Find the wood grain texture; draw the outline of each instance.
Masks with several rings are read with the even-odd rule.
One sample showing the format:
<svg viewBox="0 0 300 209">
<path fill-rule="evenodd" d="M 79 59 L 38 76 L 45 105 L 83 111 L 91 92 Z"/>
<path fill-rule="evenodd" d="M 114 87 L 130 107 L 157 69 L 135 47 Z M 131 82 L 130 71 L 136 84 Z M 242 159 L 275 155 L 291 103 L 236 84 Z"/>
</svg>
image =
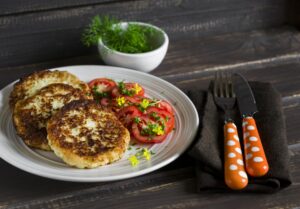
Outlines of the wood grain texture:
<svg viewBox="0 0 300 209">
<path fill-rule="evenodd" d="M 12 1 L 8 0 L 2 0 L 1 3 L 0 12 L 0 16 L 9 15 L 16 15 L 22 13 L 22 14 L 27 13 L 39 12 L 44 11 L 58 9 L 65 9 L 71 7 L 77 7 L 89 5 L 89 6 L 99 4 L 106 4 L 120 1 L 118 0 L 66 0 L 62 1 L 48 0 L 16 0 Z"/>
<path fill-rule="evenodd" d="M 170 33 L 171 45 L 180 39 L 185 39 L 193 37 L 196 39 L 212 35 L 246 31 L 282 25 L 286 22 L 287 4 L 285 0 L 262 0 L 251 1 L 229 0 L 231 1 L 219 0 L 212 1 L 210 0 L 160 0 L 156 1 L 146 0 L 141 1 L 123 1 L 106 4 L 98 4 L 70 7 L 16 15 L 0 16 L 0 67 L 7 66 L 13 66 L 63 58 L 78 56 L 89 53 L 93 53 L 93 51 L 84 47 L 80 41 L 80 37 L 84 27 L 87 25 L 92 17 L 97 14 L 109 14 L 125 20 L 133 20 L 149 22 L 164 28 L 169 35 Z M 123 8 L 131 8 L 126 10 Z"/>
<path fill-rule="evenodd" d="M 289 24 L 290 24 L 299 28 L 300 26 L 300 14 L 299 10 L 300 6 L 300 2 L 296 0 L 289 0 L 288 3 L 288 20 Z"/>
<path fill-rule="evenodd" d="M 239 68 L 263 65 L 273 63 L 278 61 L 281 63 L 292 58 L 298 58 L 300 47 L 300 36 L 298 31 L 290 27 L 282 27 L 278 28 L 254 31 L 247 33 L 234 33 L 203 38 L 183 39 L 170 46 L 169 51 L 162 67 L 169 70 L 164 70 L 158 69 L 155 73 L 160 76 L 165 76 L 169 74 L 172 76 L 179 74 L 178 76 L 185 75 L 203 71 L 217 70 Z M 175 68 L 171 66 L 177 66 Z"/>
</svg>

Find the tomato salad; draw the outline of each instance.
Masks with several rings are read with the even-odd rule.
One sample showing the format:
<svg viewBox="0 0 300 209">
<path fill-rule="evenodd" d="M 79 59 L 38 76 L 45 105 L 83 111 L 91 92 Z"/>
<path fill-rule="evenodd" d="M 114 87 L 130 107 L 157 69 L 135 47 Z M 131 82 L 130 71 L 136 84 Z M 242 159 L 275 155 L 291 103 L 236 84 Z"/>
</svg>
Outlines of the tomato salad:
<svg viewBox="0 0 300 209">
<path fill-rule="evenodd" d="M 165 140 L 167 136 L 174 128 L 175 120 L 173 107 L 166 101 L 146 97 L 144 88 L 139 83 L 121 82 L 116 82 L 107 78 L 98 78 L 89 82 L 89 87 L 91 88 L 94 99 L 98 101 L 103 105 L 115 112 L 119 119 L 130 132 L 132 137 L 140 142 L 145 143 L 159 143 Z"/>
</svg>

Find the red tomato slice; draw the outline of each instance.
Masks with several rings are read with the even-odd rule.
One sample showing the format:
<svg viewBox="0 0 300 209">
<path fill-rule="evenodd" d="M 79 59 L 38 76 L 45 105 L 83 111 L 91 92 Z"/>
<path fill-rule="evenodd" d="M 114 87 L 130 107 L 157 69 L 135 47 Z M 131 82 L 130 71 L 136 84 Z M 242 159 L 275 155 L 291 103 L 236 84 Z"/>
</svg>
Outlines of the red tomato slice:
<svg viewBox="0 0 300 209">
<path fill-rule="evenodd" d="M 155 120 L 155 118 L 152 113 L 156 113 L 158 117 L 161 117 L 165 122 L 165 127 L 166 125 L 165 132 L 167 133 L 171 132 L 173 129 L 175 124 L 175 120 L 174 115 L 168 112 L 155 107 L 151 107 L 147 109 L 147 114 L 151 119 Z"/>
<path fill-rule="evenodd" d="M 142 125 L 135 123 L 133 123 L 132 126 L 132 133 L 135 139 L 141 142 L 146 143 L 159 143 L 163 141 L 167 137 L 167 133 L 163 134 L 164 135 L 149 136 L 143 135 L 141 134 L 142 126 Z M 141 124 L 146 123 L 150 121 L 154 122 L 153 121 L 146 117 L 142 116 L 139 118 L 142 120 Z"/>
<path fill-rule="evenodd" d="M 158 108 L 166 111 L 172 114 L 174 114 L 174 111 L 171 105 L 166 101 L 163 100 L 159 102 L 156 106 Z"/>
<path fill-rule="evenodd" d="M 93 80 L 88 83 L 89 87 L 92 89 L 96 87 L 97 88 L 97 92 L 101 93 L 105 92 L 109 92 L 112 91 L 113 88 L 116 87 L 116 83 L 113 80 L 105 78 L 98 78 Z"/>
<path fill-rule="evenodd" d="M 124 96 L 126 100 L 127 101 L 133 104 L 136 104 L 140 102 L 143 98 L 144 97 L 138 97 L 134 96 L 136 97 Z"/>
<path fill-rule="evenodd" d="M 128 106 L 123 108 L 119 111 L 118 116 L 120 121 L 127 127 L 129 127 L 132 123 L 133 119 L 138 116 L 141 116 L 142 114 L 138 108 L 134 106 Z"/>
</svg>

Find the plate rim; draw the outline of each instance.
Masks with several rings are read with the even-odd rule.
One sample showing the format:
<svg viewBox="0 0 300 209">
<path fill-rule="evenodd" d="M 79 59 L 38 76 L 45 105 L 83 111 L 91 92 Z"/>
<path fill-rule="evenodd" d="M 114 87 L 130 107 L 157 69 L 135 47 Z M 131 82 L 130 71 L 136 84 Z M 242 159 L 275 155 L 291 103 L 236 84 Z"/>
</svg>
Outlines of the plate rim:
<svg viewBox="0 0 300 209">
<path fill-rule="evenodd" d="M 47 178 L 52 179 L 63 181 L 76 182 L 106 182 L 127 179 L 143 175 L 152 172 L 161 168 L 169 164 L 174 161 L 186 151 L 190 146 L 194 140 L 200 123 L 198 114 L 197 110 L 195 106 L 188 96 L 180 89 L 176 86 L 169 82 L 157 76 L 150 74 L 126 68 L 110 66 L 102 65 L 67 65 L 69 66 L 64 66 L 52 68 L 47 70 L 63 70 L 68 71 L 68 69 L 75 70 L 78 68 L 87 68 L 91 67 L 96 68 L 103 67 L 110 71 L 117 69 L 121 71 L 133 73 L 133 74 L 144 75 L 152 79 L 157 80 L 167 86 L 174 89 L 189 103 L 190 107 L 195 116 L 195 129 L 190 137 L 191 139 L 185 146 L 184 148 L 179 150 L 174 154 L 169 157 L 163 161 L 157 164 L 144 169 L 135 171 L 130 173 L 121 174 L 116 176 L 98 177 L 97 176 L 93 177 L 89 176 L 87 177 L 67 176 L 58 174 L 50 173 L 40 172 L 40 170 L 35 170 L 31 167 L 26 167 L 27 164 L 23 164 L 10 158 L 5 156 L 0 152 L 0 159 L 4 160 L 13 166 L 17 168 L 32 174 Z M 3 87 L 0 91 L 1 94 L 4 89 L 8 88 L 19 80 L 16 80 Z M 1 112 L 4 106 L 5 105 L 0 104 Z M 6 98 L 2 98 L 1 101 L 2 101 Z"/>
</svg>

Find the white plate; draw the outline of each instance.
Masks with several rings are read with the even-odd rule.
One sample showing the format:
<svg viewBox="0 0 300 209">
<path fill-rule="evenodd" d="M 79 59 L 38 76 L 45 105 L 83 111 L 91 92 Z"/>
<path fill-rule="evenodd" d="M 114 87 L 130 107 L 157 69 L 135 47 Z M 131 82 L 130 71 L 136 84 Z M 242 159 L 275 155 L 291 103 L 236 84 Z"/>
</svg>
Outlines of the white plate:
<svg viewBox="0 0 300 209">
<path fill-rule="evenodd" d="M 175 110 L 176 122 L 176 129 L 169 135 L 165 141 L 159 144 L 147 145 L 146 147 L 155 153 L 149 161 L 145 160 L 141 160 L 138 166 L 132 167 L 127 159 L 130 155 L 136 153 L 136 149 L 142 145 L 135 145 L 133 149 L 127 151 L 121 160 L 112 164 L 93 169 L 79 169 L 68 166 L 52 153 L 28 148 L 16 134 L 12 121 L 11 112 L 8 103 L 10 93 L 13 87 L 13 83 L 7 86 L 0 91 L 0 154 L 1 158 L 14 166 L 30 173 L 49 178 L 68 181 L 87 182 L 96 182 L 111 181 L 129 178 L 145 174 L 158 169 L 170 163 L 180 156 L 187 148 L 191 143 L 196 133 L 199 123 L 197 112 L 193 104 L 183 92 L 173 85 L 157 77 L 141 72 L 121 68 L 105 66 L 70 66 L 68 67 L 54 68 L 60 70 L 65 70 L 76 75 L 82 80 L 87 82 L 98 77 L 106 77 L 118 80 L 122 80 L 140 83 L 145 89 L 148 96 L 166 100 L 172 104 Z"/>
</svg>

